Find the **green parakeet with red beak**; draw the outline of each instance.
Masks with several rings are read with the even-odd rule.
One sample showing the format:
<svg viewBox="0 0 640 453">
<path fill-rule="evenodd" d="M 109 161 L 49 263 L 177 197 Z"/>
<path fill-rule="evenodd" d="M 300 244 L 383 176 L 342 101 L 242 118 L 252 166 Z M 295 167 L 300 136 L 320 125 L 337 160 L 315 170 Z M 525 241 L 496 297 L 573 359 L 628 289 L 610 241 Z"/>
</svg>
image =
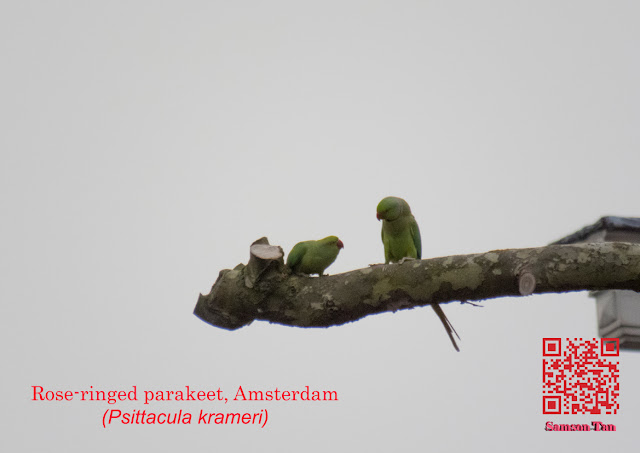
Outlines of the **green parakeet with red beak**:
<svg viewBox="0 0 640 453">
<path fill-rule="evenodd" d="M 292 249 L 287 258 L 286 264 L 294 273 L 311 274 L 317 274 L 322 277 L 324 270 L 331 265 L 336 259 L 339 253 L 340 249 L 344 248 L 342 241 L 337 236 L 329 236 L 323 239 L 306 241 L 297 243 Z"/>
<path fill-rule="evenodd" d="M 402 261 L 406 258 L 415 259 L 421 259 L 422 254 L 420 230 L 408 204 L 404 199 L 396 197 L 387 197 L 380 201 L 377 207 L 377 219 L 382 221 L 382 229 L 381 234 L 385 256 L 385 264 Z M 435 303 L 431 305 L 443 324 L 456 350 L 460 351 L 452 334 L 459 337 L 455 330 L 439 305 Z"/>
</svg>

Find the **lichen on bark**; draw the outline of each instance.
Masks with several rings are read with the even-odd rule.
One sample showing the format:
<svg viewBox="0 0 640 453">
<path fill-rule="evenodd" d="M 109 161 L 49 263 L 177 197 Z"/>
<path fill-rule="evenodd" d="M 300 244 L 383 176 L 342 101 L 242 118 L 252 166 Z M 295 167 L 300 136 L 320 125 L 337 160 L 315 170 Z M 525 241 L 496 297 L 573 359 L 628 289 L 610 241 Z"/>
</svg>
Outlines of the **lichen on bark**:
<svg viewBox="0 0 640 453">
<path fill-rule="evenodd" d="M 193 312 L 203 320 L 218 327 L 234 330 L 258 320 L 300 327 L 326 327 L 351 322 L 372 314 L 452 301 L 474 301 L 509 296 L 585 290 L 624 289 L 640 291 L 640 245 L 616 242 L 554 245 L 539 248 L 496 250 L 484 253 L 405 261 L 398 264 L 382 264 L 331 276 L 309 277 L 294 275 L 284 266 L 282 248 L 269 245 L 265 237 L 252 244 L 250 259 L 248 266 L 240 264 L 233 269 L 221 271 L 209 294 L 200 296 Z"/>
</svg>

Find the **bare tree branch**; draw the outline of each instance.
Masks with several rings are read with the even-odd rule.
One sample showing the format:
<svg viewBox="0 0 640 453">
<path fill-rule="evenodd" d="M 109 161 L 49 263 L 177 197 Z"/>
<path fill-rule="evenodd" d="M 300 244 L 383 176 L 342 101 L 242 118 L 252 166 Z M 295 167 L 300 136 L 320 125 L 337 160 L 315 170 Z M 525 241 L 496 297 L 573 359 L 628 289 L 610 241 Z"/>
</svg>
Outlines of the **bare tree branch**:
<svg viewBox="0 0 640 453">
<path fill-rule="evenodd" d="M 282 248 L 269 245 L 265 237 L 252 244 L 249 265 L 240 264 L 232 270 L 222 270 L 208 295 L 199 297 L 193 314 L 215 326 L 232 330 L 248 325 L 255 319 L 299 327 L 325 327 L 347 323 L 373 314 L 439 303 L 488 299 L 509 296 L 588 290 L 621 289 L 640 291 L 640 244 L 617 242 L 553 245 L 537 248 L 498 250 L 480 254 L 452 256 L 419 260 L 408 260 L 401 264 L 377 265 L 331 276 L 307 277 L 292 275 L 284 264 Z"/>
</svg>

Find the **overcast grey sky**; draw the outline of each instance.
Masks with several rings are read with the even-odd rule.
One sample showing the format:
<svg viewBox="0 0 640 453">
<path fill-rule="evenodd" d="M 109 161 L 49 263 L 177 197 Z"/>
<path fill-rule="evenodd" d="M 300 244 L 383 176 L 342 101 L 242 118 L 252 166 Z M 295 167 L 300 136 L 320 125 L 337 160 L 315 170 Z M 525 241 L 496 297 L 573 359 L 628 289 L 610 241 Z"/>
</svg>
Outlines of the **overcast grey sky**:
<svg viewBox="0 0 640 453">
<path fill-rule="evenodd" d="M 346 244 L 329 274 L 360 268 L 384 259 L 375 207 L 383 196 L 400 195 L 410 203 L 423 235 L 423 258 L 544 245 L 606 215 L 640 216 L 638 197 L 640 123 L 640 5 L 634 1 L 220 1 L 4 1 L 0 6 L 1 99 L 0 170 L 2 307 L 0 319 L 4 361 L 0 446 L 6 451 L 355 451 L 465 451 L 469 450 L 596 451 L 636 448 L 640 405 L 640 354 L 622 353 L 620 414 L 601 418 L 617 426 L 617 433 L 546 433 L 544 422 L 590 423 L 591 416 L 551 417 L 541 414 L 541 338 L 596 336 L 595 305 L 584 293 L 489 300 L 480 308 L 454 303 L 443 307 L 462 338 L 456 354 L 432 309 L 419 309 L 375 316 L 344 326 L 325 329 L 298 329 L 259 322 L 233 333 L 209 326 L 191 314 L 199 293 L 208 293 L 220 270 L 247 261 L 249 243 L 264 235 L 287 251 L 298 241 L 336 235 Z M 53 390 L 124 389 L 222 389 L 231 398 L 239 386 L 262 390 L 311 388 L 336 390 L 339 402 L 116 404 L 115 409 L 166 411 L 269 411 L 267 426 L 101 426 L 105 402 L 32 402 L 30 390 L 34 384 Z"/>
</svg>

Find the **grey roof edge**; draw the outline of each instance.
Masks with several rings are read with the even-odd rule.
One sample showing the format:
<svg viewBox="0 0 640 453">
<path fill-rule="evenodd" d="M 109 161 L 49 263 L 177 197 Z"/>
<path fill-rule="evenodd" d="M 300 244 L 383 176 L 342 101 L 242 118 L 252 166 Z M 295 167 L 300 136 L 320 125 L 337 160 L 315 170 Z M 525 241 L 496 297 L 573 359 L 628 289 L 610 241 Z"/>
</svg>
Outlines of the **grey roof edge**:
<svg viewBox="0 0 640 453">
<path fill-rule="evenodd" d="M 569 244 L 579 242 L 583 240 L 590 235 L 599 231 L 635 231 L 640 232 L 640 217 L 628 217 L 606 216 L 601 218 L 593 224 L 585 227 L 578 231 L 572 234 L 562 238 L 550 244 L 551 245 Z"/>
</svg>

